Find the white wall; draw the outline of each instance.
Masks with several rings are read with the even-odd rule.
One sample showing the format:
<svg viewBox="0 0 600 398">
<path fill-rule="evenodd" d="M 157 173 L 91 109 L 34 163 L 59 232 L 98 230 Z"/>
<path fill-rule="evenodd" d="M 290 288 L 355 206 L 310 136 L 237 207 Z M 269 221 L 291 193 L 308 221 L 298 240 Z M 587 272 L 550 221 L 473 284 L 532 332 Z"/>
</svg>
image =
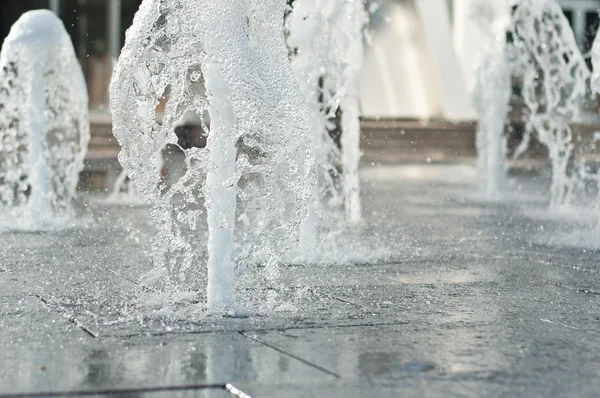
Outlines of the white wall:
<svg viewBox="0 0 600 398">
<path fill-rule="evenodd" d="M 429 119 L 440 118 L 455 120 L 470 120 L 474 118 L 474 114 L 467 91 L 461 64 L 458 60 L 454 47 L 448 4 L 446 0 L 388 0 L 381 10 L 382 19 L 374 32 L 372 46 L 368 48 L 361 88 L 361 107 L 363 115 L 367 117 L 383 117 Z"/>
<path fill-rule="evenodd" d="M 485 43 L 485 37 L 482 33 L 477 25 L 469 16 L 469 9 L 473 0 L 454 0 L 453 11 L 453 18 L 454 24 L 453 37 L 455 50 L 458 57 L 463 78 L 467 88 L 470 89 L 473 78 L 473 72 L 477 55 L 482 49 Z"/>
<path fill-rule="evenodd" d="M 377 117 L 399 117 L 428 119 L 441 116 L 442 112 L 437 96 L 437 88 L 430 78 L 432 74 L 428 52 L 424 51 L 426 43 L 417 20 L 416 10 L 410 1 L 393 1 L 383 6 L 381 13 L 386 17 L 384 23 L 374 32 L 372 44 L 367 50 L 365 68 L 361 85 L 361 108 L 364 116 Z"/>
<path fill-rule="evenodd" d="M 452 120 L 471 120 L 476 117 L 474 109 L 471 103 L 471 99 L 459 60 L 456 54 L 447 0 L 414 0 L 420 19 L 421 24 L 428 45 L 427 49 L 430 53 L 439 87 L 438 94 L 442 106 L 444 118 Z"/>
</svg>

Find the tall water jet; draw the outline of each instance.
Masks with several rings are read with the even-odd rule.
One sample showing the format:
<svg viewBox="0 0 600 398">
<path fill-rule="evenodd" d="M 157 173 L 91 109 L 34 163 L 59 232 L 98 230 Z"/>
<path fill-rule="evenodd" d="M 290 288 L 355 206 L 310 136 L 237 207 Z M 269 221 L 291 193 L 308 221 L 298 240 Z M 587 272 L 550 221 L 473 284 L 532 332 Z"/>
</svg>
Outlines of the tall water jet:
<svg viewBox="0 0 600 398">
<path fill-rule="evenodd" d="M 344 171 L 344 195 L 346 204 L 345 206 L 348 217 L 351 222 L 359 222 L 362 217 L 360 195 L 359 163 L 361 155 L 360 146 L 360 118 L 359 89 L 360 79 L 364 61 L 364 40 L 363 33 L 368 22 L 368 15 L 363 1 L 344 1 L 334 13 L 337 18 L 333 22 L 333 26 L 338 27 L 333 31 L 331 57 L 332 75 L 344 82 L 336 86 L 346 88 L 340 91 L 341 129 L 342 167 Z"/>
<path fill-rule="evenodd" d="M 313 210 L 307 221 L 313 226 L 308 228 L 315 231 L 314 223 L 323 218 L 330 218 L 335 210 L 344 210 L 351 222 L 361 221 L 360 189 L 358 169 L 360 157 L 359 82 L 364 56 L 364 31 L 369 18 L 363 1 L 337 0 L 333 1 L 313 0 L 295 0 L 286 25 L 289 33 L 287 42 L 290 49 L 293 67 L 303 92 L 309 104 L 313 131 L 313 142 L 317 150 L 318 188 L 312 205 Z"/>
<path fill-rule="evenodd" d="M 548 149 L 552 168 L 551 207 L 557 207 L 567 204 L 571 198 L 573 181 L 568 172 L 568 166 L 571 159 L 573 147 L 570 124 L 578 114 L 580 106 L 586 95 L 587 83 L 590 73 L 576 42 L 573 32 L 559 4 L 554 0 L 522 0 L 515 3 L 510 25 L 513 42 L 511 47 L 515 73 L 522 78 L 522 93 L 529 112 L 526 123 L 524 140 L 521 147 L 517 149 L 517 155 L 526 149 L 532 132 L 536 132 L 539 139 Z"/>
<path fill-rule="evenodd" d="M 488 200 L 498 199 L 501 194 L 505 176 L 505 163 L 507 150 L 506 139 L 504 132 L 506 120 L 509 110 L 511 79 L 510 69 L 506 55 L 506 37 L 507 29 L 510 18 L 510 9 L 508 0 L 491 1 L 487 0 L 482 0 L 472 3 L 471 16 L 478 24 L 480 30 L 485 37 L 484 48 L 476 61 L 472 93 L 473 101 L 478 114 L 478 123 L 476 137 L 478 170 L 481 190 Z"/>
<path fill-rule="evenodd" d="M 589 165 L 584 158 L 578 163 L 578 179 L 579 189 L 586 198 L 591 199 L 590 203 L 585 203 L 586 207 L 590 207 L 595 211 L 596 215 L 600 212 L 600 181 L 600 168 L 597 163 Z M 590 80 L 590 88 L 593 94 L 600 94 L 600 32 L 598 32 L 594 40 L 591 51 L 591 56 L 592 72 Z M 592 149 L 597 149 L 600 144 L 600 132 L 595 132 L 591 143 Z M 595 189 L 594 194 L 590 198 L 589 191 L 589 186 L 590 182 Z M 596 228 L 600 228 L 600 219 Z"/>
<path fill-rule="evenodd" d="M 344 206 L 340 165 L 341 153 L 330 131 L 336 125 L 329 120 L 334 117 L 338 107 L 334 108 L 331 90 L 324 88 L 325 84 L 330 84 L 327 78 L 330 50 L 330 21 L 336 2 L 320 0 L 296 0 L 290 13 L 286 19 L 286 27 L 288 32 L 287 43 L 291 53 L 292 66 L 302 91 L 307 101 L 311 119 L 312 143 L 315 150 L 317 182 L 309 208 L 309 214 L 302 224 L 300 240 L 303 254 L 312 253 L 319 244 L 318 227 L 323 221 L 330 222 Z"/>
<path fill-rule="evenodd" d="M 74 214 L 72 203 L 90 138 L 88 114 L 88 98 L 86 84 L 71 41 L 61 21 L 51 12 L 44 9 L 24 13 L 11 29 L 0 54 L 0 168 L 0 202 L 7 211 L 8 222 L 26 228 L 37 229 L 57 226 L 69 220 Z"/>
<path fill-rule="evenodd" d="M 225 0 L 144 0 L 128 33 L 126 44 L 116 68 L 111 88 L 111 106 L 114 122 L 114 132 L 122 147 L 119 159 L 140 193 L 149 199 L 159 231 L 153 254 L 158 264 L 152 278 L 166 280 L 168 289 L 176 289 L 186 278 L 186 272 L 195 265 L 194 248 L 199 242 L 198 230 L 205 215 L 208 222 L 208 266 L 207 309 L 213 312 L 230 311 L 234 306 L 234 285 L 239 283 L 245 265 L 260 263 L 264 266 L 261 276 L 263 285 L 277 278 L 279 260 L 298 242 L 298 226 L 304 217 L 314 183 L 314 156 L 311 145 L 308 109 L 290 67 L 283 34 L 284 0 L 244 0 L 233 3 Z M 187 169 L 182 177 L 168 186 L 161 185 L 153 167 L 156 154 L 168 144 L 179 146 L 174 127 L 191 109 L 203 120 L 209 114 L 210 126 L 204 123 L 203 129 L 208 135 L 207 148 L 181 148 Z M 168 86 L 170 93 L 161 123 L 155 119 L 155 108 Z"/>
<path fill-rule="evenodd" d="M 591 52 L 591 60 L 592 64 L 593 72 L 591 76 L 590 84 L 591 88 L 594 93 L 600 94 L 600 30 L 596 35 L 593 44 Z"/>
</svg>

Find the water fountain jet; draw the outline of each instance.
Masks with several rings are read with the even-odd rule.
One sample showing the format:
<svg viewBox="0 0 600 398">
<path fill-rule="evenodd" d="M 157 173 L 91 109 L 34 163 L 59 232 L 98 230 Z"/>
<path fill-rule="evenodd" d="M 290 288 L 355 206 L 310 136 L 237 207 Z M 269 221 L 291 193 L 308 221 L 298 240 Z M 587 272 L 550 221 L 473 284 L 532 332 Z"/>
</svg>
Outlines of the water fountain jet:
<svg viewBox="0 0 600 398">
<path fill-rule="evenodd" d="M 314 143 L 317 153 L 318 188 L 315 192 L 310 213 L 303 227 L 305 240 L 316 242 L 317 226 L 321 221 L 330 222 L 336 218 L 335 212 L 343 211 L 350 222 L 361 221 L 360 188 L 358 170 L 360 155 L 360 133 L 358 87 L 364 54 L 363 33 L 368 21 L 368 15 L 363 1 L 349 1 L 295 0 L 286 24 L 289 34 L 286 42 L 290 48 L 293 68 L 310 108 Z M 334 138 L 335 133 L 340 135 L 338 144 Z"/>
<path fill-rule="evenodd" d="M 559 4 L 554 0 L 522 0 L 514 3 L 514 8 L 509 28 L 512 35 L 511 54 L 514 73 L 523 79 L 522 93 L 529 112 L 527 117 L 523 142 L 516 152 L 516 157 L 526 149 L 532 132 L 536 133 L 539 140 L 548 148 L 552 171 L 552 179 L 550 207 L 557 208 L 569 203 L 573 190 L 573 180 L 569 174 L 568 165 L 571 160 L 573 147 L 571 129 L 569 125 L 577 116 L 583 99 L 587 94 L 587 83 L 590 73 L 578 47 L 572 30 Z"/>
<path fill-rule="evenodd" d="M 167 280 L 167 289 L 175 290 L 186 280 L 186 272 L 195 266 L 194 249 L 197 244 L 197 231 L 205 214 L 208 222 L 208 262 L 207 309 L 212 312 L 228 312 L 235 308 L 234 293 L 245 265 L 259 263 L 264 264 L 263 283 L 276 280 L 278 262 L 297 242 L 299 225 L 303 218 L 314 185 L 313 156 L 306 105 L 289 64 L 283 33 L 284 0 L 243 0 L 234 5 L 224 0 L 144 0 L 128 33 L 126 44 L 118 63 L 111 87 L 111 105 L 115 135 L 122 146 L 119 158 L 140 193 L 149 199 L 159 229 L 153 255 L 157 265 L 151 279 Z M 203 126 L 208 135 L 207 148 L 180 148 L 185 155 L 186 173 L 169 187 L 160 187 L 152 166 L 157 153 L 168 144 L 178 146 L 174 127 L 190 109 L 201 118 L 208 111 L 211 126 Z M 168 85 L 170 93 L 161 124 L 155 120 L 155 107 Z"/>
<path fill-rule="evenodd" d="M 506 55 L 506 34 L 510 16 L 509 2 L 505 0 L 491 2 L 484 0 L 472 4 L 471 16 L 478 24 L 481 31 L 485 37 L 484 46 L 475 66 L 475 76 L 472 92 L 473 99 L 478 115 L 478 123 L 476 137 L 480 186 L 485 196 L 488 200 L 500 199 L 505 176 L 506 140 L 504 133 L 505 122 L 509 111 L 510 93 L 510 71 Z"/>
<path fill-rule="evenodd" d="M 13 26 L 3 46 L 0 56 L 0 166 L 0 203 L 6 208 L 8 223 L 28 229 L 45 229 L 63 225 L 75 215 L 72 203 L 89 142 L 88 98 L 86 84 L 69 36 L 60 20 L 52 12 L 44 10 L 26 12 Z"/>
</svg>

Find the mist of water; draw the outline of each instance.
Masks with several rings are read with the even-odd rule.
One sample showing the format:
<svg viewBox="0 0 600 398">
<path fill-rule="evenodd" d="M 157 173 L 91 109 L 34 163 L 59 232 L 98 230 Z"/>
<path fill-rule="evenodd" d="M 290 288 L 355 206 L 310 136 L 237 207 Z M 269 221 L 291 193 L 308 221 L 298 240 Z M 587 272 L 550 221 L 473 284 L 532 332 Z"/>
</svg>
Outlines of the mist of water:
<svg viewBox="0 0 600 398">
<path fill-rule="evenodd" d="M 4 43 L 0 57 L 0 158 L 0 203 L 4 209 L 3 221 L 11 227 L 37 230 L 65 226 L 75 215 L 72 202 L 76 195 L 76 189 L 90 137 L 88 114 L 88 98 L 86 84 L 70 38 L 61 22 L 54 13 L 46 10 L 37 10 L 25 13 L 14 25 Z"/>
<path fill-rule="evenodd" d="M 505 125 L 509 110 L 511 78 L 510 69 L 506 55 L 506 32 L 509 21 L 509 5 L 507 1 L 481 1 L 473 3 L 471 11 L 471 18 L 478 23 L 480 29 L 485 38 L 485 43 L 482 52 L 476 62 L 474 80 L 472 90 L 473 99 L 478 115 L 478 124 L 476 136 L 477 154 L 480 186 L 483 193 L 488 200 L 500 199 L 505 177 L 505 164 L 507 149 L 506 138 L 504 134 Z"/>
<path fill-rule="evenodd" d="M 127 174 L 126 170 L 122 170 L 117 177 L 114 182 L 111 194 L 109 196 L 106 201 L 108 203 L 132 205 L 141 204 L 145 204 L 146 201 L 142 195 L 140 195 L 135 186 Z M 155 165 L 155 172 L 160 176 L 165 162 L 164 155 L 160 152 L 156 154 Z"/>
<path fill-rule="evenodd" d="M 155 271 L 147 277 L 174 291 L 191 276 L 193 285 L 201 283 L 193 269 L 207 267 L 207 306 L 210 311 L 228 311 L 235 307 L 235 287 L 243 284 L 245 267 L 260 266 L 260 282 L 263 286 L 277 280 L 279 261 L 298 243 L 298 230 L 313 192 L 315 178 L 308 109 L 290 66 L 283 31 L 284 0 L 244 0 L 234 3 L 223 0 L 144 0 L 127 35 L 126 44 L 116 69 L 111 89 L 111 106 L 114 122 L 114 132 L 122 147 L 119 159 L 141 195 L 147 198 L 153 209 L 152 214 L 159 229 L 152 255 L 156 263 Z M 179 145 L 173 129 L 190 109 L 198 114 L 208 135 L 206 148 L 180 148 L 185 156 L 186 174 L 169 185 L 161 184 L 154 167 L 156 155 L 168 145 Z M 197 246 L 202 244 L 201 227 L 208 222 L 208 259 L 198 255 Z M 169 96 L 162 121 L 155 120 L 155 108 L 168 87 Z"/>
</svg>

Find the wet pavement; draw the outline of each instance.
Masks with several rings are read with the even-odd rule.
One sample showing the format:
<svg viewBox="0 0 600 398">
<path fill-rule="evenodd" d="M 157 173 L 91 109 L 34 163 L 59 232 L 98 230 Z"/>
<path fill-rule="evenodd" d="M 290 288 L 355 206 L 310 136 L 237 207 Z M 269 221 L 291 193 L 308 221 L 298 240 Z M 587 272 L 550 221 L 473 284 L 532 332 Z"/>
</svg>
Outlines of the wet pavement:
<svg viewBox="0 0 600 398">
<path fill-rule="evenodd" d="M 533 396 L 600 396 L 600 229 L 595 230 L 595 218 L 584 212 L 551 213 L 545 210 L 546 177 L 523 176 L 513 179 L 508 196 L 498 203 L 487 203 L 476 196 L 473 167 L 466 165 L 408 165 L 365 167 L 362 174 L 365 222 L 338 235 L 318 264 L 289 264 L 281 268 L 281 306 L 235 319 L 205 315 L 203 309 L 203 286 L 168 305 L 139 278 L 152 267 L 146 256 L 152 230 L 145 207 L 106 206 L 93 197 L 82 197 L 84 219 L 73 229 L 51 233 L 5 232 L 0 237 L 0 398 L 17 397 L 117 396 L 122 397 L 229 397 L 228 383 L 252 397 Z M 248 297 L 260 297 L 261 285 L 247 291 Z"/>
</svg>

